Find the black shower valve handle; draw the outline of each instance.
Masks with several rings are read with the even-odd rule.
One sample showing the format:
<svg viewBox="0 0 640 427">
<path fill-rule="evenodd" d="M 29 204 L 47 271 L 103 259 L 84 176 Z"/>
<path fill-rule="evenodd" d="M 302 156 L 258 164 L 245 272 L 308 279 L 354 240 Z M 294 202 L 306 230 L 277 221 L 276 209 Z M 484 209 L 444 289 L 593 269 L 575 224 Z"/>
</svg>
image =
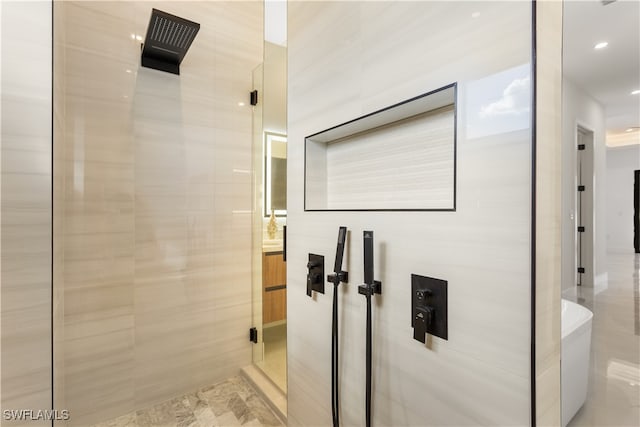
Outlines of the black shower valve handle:
<svg viewBox="0 0 640 427">
<path fill-rule="evenodd" d="M 321 275 L 318 273 L 312 273 L 307 275 L 307 291 L 306 289 L 307 296 L 312 296 L 312 291 L 318 290 L 313 286 L 319 283 L 321 283 Z"/>
<path fill-rule="evenodd" d="M 433 320 L 434 312 L 435 311 L 433 307 L 428 306 L 420 306 L 416 308 L 416 313 L 414 319 L 414 333 L 413 338 L 423 343 L 426 343 L 426 337 L 428 328 L 431 324 Z"/>
<path fill-rule="evenodd" d="M 431 290 L 429 289 L 421 289 L 416 292 L 417 302 L 425 306 L 427 298 L 429 298 L 433 294 Z"/>
<path fill-rule="evenodd" d="M 324 293 L 324 285 L 323 278 L 325 273 L 324 270 L 324 257 L 320 255 L 310 253 L 309 256 L 308 262 L 306 265 L 308 270 L 307 275 L 307 287 L 306 292 L 308 296 L 312 296 L 313 291 L 325 294 Z"/>
<path fill-rule="evenodd" d="M 313 288 L 312 285 L 312 280 L 310 276 L 308 274 L 307 279 L 307 283 L 306 292 L 307 296 L 311 297 Z"/>
</svg>

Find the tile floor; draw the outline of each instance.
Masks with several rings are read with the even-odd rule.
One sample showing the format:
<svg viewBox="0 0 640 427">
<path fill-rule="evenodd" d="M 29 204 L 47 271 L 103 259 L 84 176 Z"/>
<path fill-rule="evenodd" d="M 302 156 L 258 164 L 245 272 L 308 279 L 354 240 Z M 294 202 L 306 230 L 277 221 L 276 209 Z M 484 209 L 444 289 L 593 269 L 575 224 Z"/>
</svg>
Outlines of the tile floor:
<svg viewBox="0 0 640 427">
<path fill-rule="evenodd" d="M 592 345 L 590 363 L 589 389 L 586 402 L 567 427 L 573 427 L 616 426 L 614 427 L 640 426 L 640 254 L 609 254 L 607 262 L 608 280 L 607 288 L 596 294 L 590 288 L 580 288 L 573 297 L 564 296 L 587 307 L 594 313 L 592 327 Z"/>
<path fill-rule="evenodd" d="M 250 385 L 241 376 L 235 376 L 225 381 L 197 391 L 121 417 L 94 425 L 93 427 L 210 427 L 242 426 L 251 427 L 274 426 L 282 426 L 282 424 Z"/>
<path fill-rule="evenodd" d="M 279 325 L 263 327 L 264 355 L 263 362 L 256 363 L 270 379 L 285 393 L 287 392 L 287 384 L 286 351 L 286 323 Z"/>
</svg>

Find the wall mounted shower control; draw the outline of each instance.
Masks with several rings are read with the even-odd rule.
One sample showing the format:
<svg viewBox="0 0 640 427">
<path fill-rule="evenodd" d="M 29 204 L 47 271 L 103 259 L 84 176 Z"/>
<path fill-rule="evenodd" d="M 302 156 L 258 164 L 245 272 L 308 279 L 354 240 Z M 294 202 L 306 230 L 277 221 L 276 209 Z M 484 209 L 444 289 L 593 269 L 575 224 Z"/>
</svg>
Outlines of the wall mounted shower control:
<svg viewBox="0 0 640 427">
<path fill-rule="evenodd" d="M 339 229 L 337 245 L 336 254 L 334 265 L 334 273 L 327 275 L 327 281 L 336 285 L 336 287 L 340 283 L 348 283 L 348 272 L 342 271 L 342 267 L 344 252 L 347 231 L 346 227 L 342 226 Z"/>
<path fill-rule="evenodd" d="M 426 333 L 448 340 L 447 313 L 447 281 L 419 275 L 411 274 L 412 298 L 412 326 L 414 330 L 413 338 L 423 343 L 426 343 Z"/>
<path fill-rule="evenodd" d="M 372 296 L 376 294 L 381 294 L 382 285 L 380 281 L 374 280 L 374 235 L 373 231 L 363 231 L 363 238 L 364 278 L 364 284 L 358 287 L 358 292 L 366 297 L 366 373 L 365 404 L 365 423 L 366 427 L 371 427 L 372 379 Z"/>
<path fill-rule="evenodd" d="M 373 231 L 364 231 L 363 234 L 364 251 L 363 249 L 364 263 L 364 284 L 358 287 L 358 292 L 363 295 L 381 294 L 382 285 L 380 281 L 374 280 L 374 266 L 373 243 L 374 239 L 373 235 Z"/>
<path fill-rule="evenodd" d="M 327 275 L 327 281 L 334 284 L 333 294 L 332 317 L 332 360 L 331 365 L 332 379 L 331 383 L 332 397 L 332 411 L 333 427 L 339 427 L 339 409 L 340 405 L 339 392 L 339 374 L 338 370 L 339 362 L 339 326 L 338 303 L 338 287 L 341 282 L 347 283 L 348 277 L 348 273 L 342 270 L 342 266 L 346 239 L 347 235 L 347 227 L 341 226 L 339 228 L 334 267 L 334 273 Z"/>
<path fill-rule="evenodd" d="M 308 261 L 307 266 L 308 271 L 307 278 L 307 296 L 312 297 L 312 291 L 320 292 L 320 293 L 324 294 L 324 256 L 309 253 L 308 257 Z"/>
</svg>

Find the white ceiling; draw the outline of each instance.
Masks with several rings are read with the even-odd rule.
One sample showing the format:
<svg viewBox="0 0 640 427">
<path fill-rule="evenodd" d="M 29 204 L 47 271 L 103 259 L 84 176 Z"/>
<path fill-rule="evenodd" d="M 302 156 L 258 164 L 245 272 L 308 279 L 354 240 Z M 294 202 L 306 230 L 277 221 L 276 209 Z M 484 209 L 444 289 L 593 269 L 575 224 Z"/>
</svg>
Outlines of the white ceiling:
<svg viewBox="0 0 640 427">
<path fill-rule="evenodd" d="M 563 56 L 563 73 L 572 81 L 600 102 L 605 108 L 607 128 L 607 144 L 612 145 L 626 141 L 640 142 L 640 128 L 626 133 L 627 128 L 640 127 L 640 95 L 630 95 L 631 91 L 640 89 L 640 0 L 619 0 L 605 6 L 600 0 L 564 1 Z M 605 40 L 609 44 L 605 49 L 595 50 L 594 45 Z"/>
</svg>

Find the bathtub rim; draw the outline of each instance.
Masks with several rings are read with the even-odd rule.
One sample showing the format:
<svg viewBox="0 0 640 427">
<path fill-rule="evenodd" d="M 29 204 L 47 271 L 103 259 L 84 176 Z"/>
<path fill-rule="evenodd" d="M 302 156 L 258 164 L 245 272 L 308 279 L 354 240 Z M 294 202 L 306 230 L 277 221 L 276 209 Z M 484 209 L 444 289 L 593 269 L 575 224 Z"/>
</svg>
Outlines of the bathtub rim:
<svg viewBox="0 0 640 427">
<path fill-rule="evenodd" d="M 585 328 L 580 328 L 592 321 L 593 316 L 593 312 L 587 308 L 575 302 L 563 298 L 561 301 L 561 337 L 563 340 L 572 335 L 573 333 Z"/>
</svg>

